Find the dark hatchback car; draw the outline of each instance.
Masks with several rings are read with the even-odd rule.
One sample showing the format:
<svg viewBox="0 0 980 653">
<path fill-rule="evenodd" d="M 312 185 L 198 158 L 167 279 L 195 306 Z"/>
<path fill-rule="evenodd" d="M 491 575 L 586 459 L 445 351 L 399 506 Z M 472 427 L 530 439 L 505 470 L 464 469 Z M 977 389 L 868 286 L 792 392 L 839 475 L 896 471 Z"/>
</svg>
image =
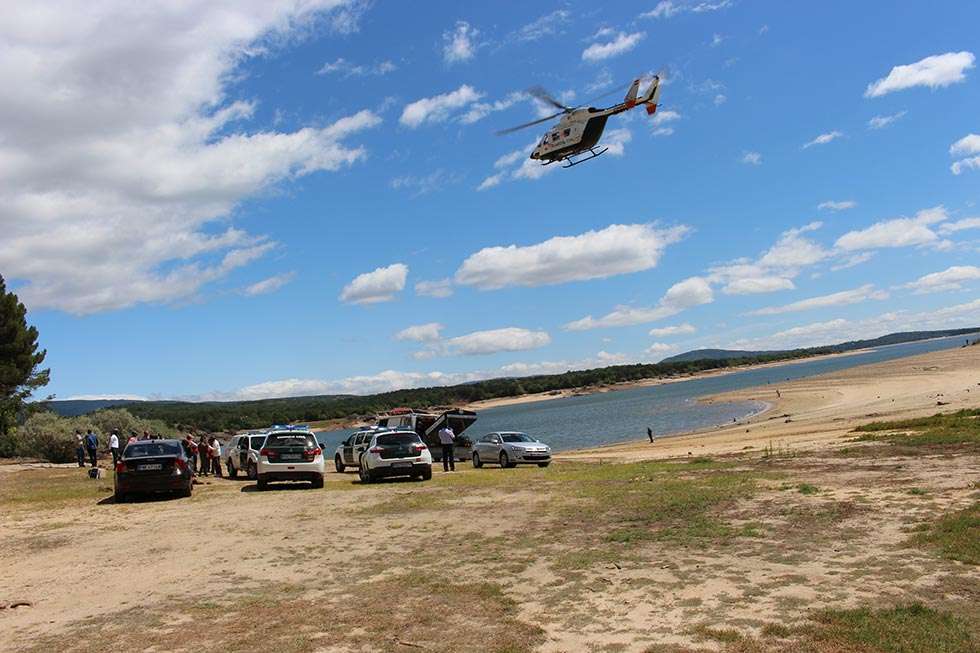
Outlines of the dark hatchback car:
<svg viewBox="0 0 980 653">
<path fill-rule="evenodd" d="M 127 445 L 115 469 L 114 494 L 116 503 L 124 502 L 130 495 L 168 492 L 185 497 L 190 497 L 192 493 L 194 473 L 181 441 L 160 439 L 135 442 Z"/>
</svg>

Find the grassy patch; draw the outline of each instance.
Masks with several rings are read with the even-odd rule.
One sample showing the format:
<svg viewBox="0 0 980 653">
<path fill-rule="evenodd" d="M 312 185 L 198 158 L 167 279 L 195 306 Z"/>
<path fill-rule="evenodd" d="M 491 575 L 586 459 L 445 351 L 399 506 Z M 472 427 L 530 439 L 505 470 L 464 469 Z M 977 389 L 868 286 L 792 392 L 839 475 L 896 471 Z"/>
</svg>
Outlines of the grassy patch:
<svg viewBox="0 0 980 653">
<path fill-rule="evenodd" d="M 902 420 L 875 422 L 858 426 L 854 431 L 862 434 L 855 441 L 872 441 L 914 447 L 964 445 L 980 445 L 980 409 L 969 409 L 943 414 L 937 414 L 927 417 Z"/>
<path fill-rule="evenodd" d="M 96 502 L 112 493 L 112 477 L 110 471 L 104 479 L 90 479 L 87 475 L 87 469 L 75 468 L 65 469 L 31 469 L 4 474 L 3 481 L 0 485 L 0 509 L 25 509 L 54 508 L 67 504 L 83 501 Z"/>
<path fill-rule="evenodd" d="M 809 483 L 800 483 L 797 487 L 799 493 L 806 495 L 812 495 L 816 494 L 820 491 L 818 487 Z"/>
<path fill-rule="evenodd" d="M 356 511 L 360 514 L 381 516 L 396 515 L 408 513 L 415 513 L 424 511 L 443 510 L 450 504 L 436 492 L 418 491 L 420 492 L 406 492 L 397 494 L 382 501 L 364 506 Z"/>
<path fill-rule="evenodd" d="M 980 501 L 967 508 L 944 515 L 934 522 L 920 527 L 912 542 L 919 545 L 924 545 L 939 551 L 942 557 L 980 566 Z"/>
<path fill-rule="evenodd" d="M 928 491 L 922 488 L 916 487 L 908 489 L 907 493 L 914 496 L 924 496 L 928 494 Z"/>
<path fill-rule="evenodd" d="M 934 610 L 917 603 L 886 609 L 873 610 L 866 608 L 847 610 L 826 610 L 815 614 L 812 624 L 804 627 L 805 638 L 818 646 L 818 650 L 840 651 L 861 651 L 889 653 L 970 653 L 976 651 L 976 643 L 967 624 L 951 614 Z"/>
</svg>

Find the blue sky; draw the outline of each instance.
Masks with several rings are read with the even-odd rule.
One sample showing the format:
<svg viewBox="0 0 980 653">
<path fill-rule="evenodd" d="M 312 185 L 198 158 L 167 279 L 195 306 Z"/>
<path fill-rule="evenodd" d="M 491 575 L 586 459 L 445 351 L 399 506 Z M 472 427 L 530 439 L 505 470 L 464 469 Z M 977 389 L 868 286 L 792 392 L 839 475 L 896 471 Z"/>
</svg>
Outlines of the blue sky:
<svg viewBox="0 0 980 653">
<path fill-rule="evenodd" d="M 87 396 L 242 398 L 380 390 L 658 359 L 695 347 L 779 348 L 823 344 L 902 330 L 980 325 L 980 74 L 975 65 L 980 6 L 959 2 L 875 4 L 694 1 L 615 3 L 402 3 L 284 0 L 153 7 L 107 2 L 97 9 L 20 4 L 1 28 L 0 80 L 10 93 L 0 100 L 0 230 L 0 272 L 26 303 L 52 367 L 50 391 L 60 398 Z M 545 125 L 499 137 L 496 131 L 543 115 L 524 90 L 540 84 L 573 106 L 610 91 L 597 105 L 617 103 L 633 78 L 662 71 L 666 77 L 656 117 L 637 110 L 609 120 L 606 156 L 573 169 L 541 168 L 525 156 Z"/>
</svg>

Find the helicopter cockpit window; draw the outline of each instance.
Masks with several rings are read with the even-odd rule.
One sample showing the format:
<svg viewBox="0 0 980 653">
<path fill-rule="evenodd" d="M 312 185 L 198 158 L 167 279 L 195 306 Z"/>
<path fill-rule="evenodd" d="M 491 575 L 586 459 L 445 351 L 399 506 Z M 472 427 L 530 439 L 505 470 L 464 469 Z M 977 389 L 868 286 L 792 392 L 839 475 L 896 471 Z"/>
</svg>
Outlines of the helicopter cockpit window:
<svg viewBox="0 0 980 653">
<path fill-rule="evenodd" d="M 563 130 L 563 136 L 567 136 L 566 137 L 570 135 L 570 128 L 567 128 Z"/>
<path fill-rule="evenodd" d="M 560 135 L 556 132 L 551 135 L 552 141 L 554 141 L 558 140 L 559 136 Z"/>
</svg>

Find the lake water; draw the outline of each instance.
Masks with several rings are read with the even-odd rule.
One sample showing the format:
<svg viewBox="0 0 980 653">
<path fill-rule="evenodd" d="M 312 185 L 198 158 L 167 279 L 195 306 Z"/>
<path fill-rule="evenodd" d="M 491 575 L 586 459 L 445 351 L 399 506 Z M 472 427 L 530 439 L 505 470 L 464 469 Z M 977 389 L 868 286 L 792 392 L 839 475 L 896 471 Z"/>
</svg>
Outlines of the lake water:
<svg viewBox="0 0 980 653">
<path fill-rule="evenodd" d="M 960 346 L 967 337 L 956 337 L 885 346 L 861 353 L 735 372 L 719 376 L 675 382 L 660 385 L 479 410 L 477 422 L 465 432 L 473 439 L 493 431 L 510 430 L 527 432 L 548 443 L 557 451 L 589 447 L 646 438 L 646 427 L 651 427 L 657 436 L 667 436 L 718 426 L 745 418 L 765 407 L 761 402 L 742 402 L 707 404 L 698 403 L 698 397 L 769 384 L 778 387 L 778 383 L 832 371 Z M 320 432 L 318 437 L 330 453 L 352 430 Z"/>
</svg>

